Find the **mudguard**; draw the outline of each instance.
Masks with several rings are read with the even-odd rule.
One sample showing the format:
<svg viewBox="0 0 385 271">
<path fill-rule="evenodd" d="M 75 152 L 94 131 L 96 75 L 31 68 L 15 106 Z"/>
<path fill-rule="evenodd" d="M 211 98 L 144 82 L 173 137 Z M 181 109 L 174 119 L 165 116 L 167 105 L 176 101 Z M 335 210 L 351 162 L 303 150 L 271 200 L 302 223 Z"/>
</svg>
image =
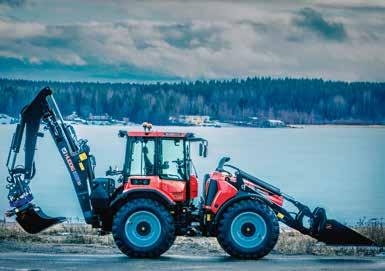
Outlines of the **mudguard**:
<svg viewBox="0 0 385 271">
<path fill-rule="evenodd" d="M 169 199 L 164 195 L 158 191 L 153 189 L 131 189 L 130 191 L 124 192 L 116 197 L 110 204 L 110 208 L 115 211 L 118 209 L 125 203 L 129 200 L 137 197 L 150 198 L 157 200 L 166 206 L 170 206 L 175 205 L 175 202 L 174 202 Z"/>
</svg>

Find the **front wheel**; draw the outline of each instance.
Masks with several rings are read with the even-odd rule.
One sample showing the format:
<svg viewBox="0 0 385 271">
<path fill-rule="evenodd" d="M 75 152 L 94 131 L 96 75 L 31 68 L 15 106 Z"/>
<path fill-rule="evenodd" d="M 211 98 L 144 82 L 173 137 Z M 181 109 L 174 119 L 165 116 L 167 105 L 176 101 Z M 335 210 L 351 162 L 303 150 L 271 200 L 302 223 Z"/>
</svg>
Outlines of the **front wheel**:
<svg viewBox="0 0 385 271">
<path fill-rule="evenodd" d="M 279 225 L 275 214 L 267 205 L 253 200 L 243 200 L 229 207 L 225 212 L 219 223 L 217 239 L 222 248 L 233 257 L 245 259 L 258 259 L 268 254 L 274 247 L 278 239 L 279 233 Z"/>
<path fill-rule="evenodd" d="M 119 209 L 114 217 L 112 231 L 115 242 L 119 249 L 128 256 L 133 257 L 145 258 L 152 257 L 158 257 L 169 249 L 175 240 L 175 227 L 173 218 L 163 205 L 156 201 L 149 199 L 134 199 L 136 200 L 129 201 Z"/>
</svg>

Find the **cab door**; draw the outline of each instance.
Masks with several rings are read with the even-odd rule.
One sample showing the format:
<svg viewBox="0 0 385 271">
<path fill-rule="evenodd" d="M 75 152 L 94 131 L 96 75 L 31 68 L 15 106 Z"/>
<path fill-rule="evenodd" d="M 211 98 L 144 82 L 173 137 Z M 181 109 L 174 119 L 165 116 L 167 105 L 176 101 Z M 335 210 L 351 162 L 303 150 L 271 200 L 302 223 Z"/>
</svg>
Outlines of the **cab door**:
<svg viewBox="0 0 385 271">
<path fill-rule="evenodd" d="M 166 191 L 170 193 L 180 201 L 184 201 L 188 198 L 186 197 L 187 181 L 187 167 L 185 159 L 185 151 L 184 140 L 179 138 L 166 138 L 160 140 L 159 147 L 159 161 L 158 174 L 162 181 L 162 190 Z"/>
</svg>

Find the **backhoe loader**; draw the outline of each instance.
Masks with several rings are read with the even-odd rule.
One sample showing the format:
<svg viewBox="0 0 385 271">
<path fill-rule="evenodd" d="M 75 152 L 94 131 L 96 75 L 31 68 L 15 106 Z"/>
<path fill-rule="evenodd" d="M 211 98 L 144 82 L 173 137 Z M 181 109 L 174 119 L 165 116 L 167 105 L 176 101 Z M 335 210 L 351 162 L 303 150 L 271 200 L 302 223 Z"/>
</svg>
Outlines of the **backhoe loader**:
<svg viewBox="0 0 385 271">
<path fill-rule="evenodd" d="M 119 131 L 118 136 L 126 140 L 125 160 L 121 170 L 109 168 L 105 177 L 95 177 L 94 172 L 96 162 L 86 139 L 77 138 L 75 129 L 64 121 L 50 88 L 46 87 L 39 92 L 32 102 L 22 109 L 20 119 L 13 137 L 7 160 L 9 174 L 7 178 L 8 198 L 11 209 L 5 215 L 15 216 L 16 220 L 25 231 L 32 234 L 37 233 L 51 226 L 64 221 L 65 217 L 49 217 L 33 201 L 33 195 L 28 185 L 36 173 L 34 158 L 38 137 L 43 137 L 40 126 L 48 130 L 65 164 L 71 178 L 86 223 L 104 233 L 112 233 L 117 246 L 126 255 L 132 257 L 158 257 L 169 249 L 176 237 L 182 235 L 216 237 L 222 248 L 233 257 L 248 259 L 258 259 L 268 254 L 274 247 L 278 239 L 280 222 L 290 227 L 329 245 L 375 245 L 373 241 L 334 220 L 328 219 L 323 208 L 318 207 L 311 211 L 308 207 L 274 186 L 256 177 L 229 163 L 230 158 L 226 157 L 221 158 L 215 170 L 202 179 L 203 190 L 198 207 L 194 201 L 198 196 L 198 180 L 190 153 L 192 144 L 198 144 L 199 156 L 208 157 L 208 141 L 191 133 L 152 131 L 152 125 L 144 122 L 142 131 Z M 24 138 L 24 161 L 20 166 L 17 159 Z M 297 211 L 289 212 L 285 205 L 291 205 Z"/>
</svg>

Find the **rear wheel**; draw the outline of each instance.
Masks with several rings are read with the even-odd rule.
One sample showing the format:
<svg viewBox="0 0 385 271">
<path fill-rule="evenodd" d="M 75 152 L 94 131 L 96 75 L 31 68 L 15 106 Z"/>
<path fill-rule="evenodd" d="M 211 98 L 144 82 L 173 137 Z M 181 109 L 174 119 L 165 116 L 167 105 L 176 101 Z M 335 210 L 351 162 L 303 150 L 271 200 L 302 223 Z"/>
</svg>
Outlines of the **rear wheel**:
<svg viewBox="0 0 385 271">
<path fill-rule="evenodd" d="M 128 202 L 120 208 L 114 217 L 112 231 L 115 242 L 119 249 L 128 256 L 133 257 L 158 257 L 169 249 L 175 240 L 175 227 L 173 218 L 163 205 L 156 201 L 149 199 L 136 199 Z"/>
<path fill-rule="evenodd" d="M 279 226 L 278 221 L 274 213 L 267 205 L 251 200 L 244 200 L 233 205 L 226 210 L 223 217 L 219 223 L 217 239 L 222 248 L 229 254 L 234 257 L 246 259 L 258 259 L 268 254 L 274 247 L 278 239 L 279 233 Z"/>
</svg>

